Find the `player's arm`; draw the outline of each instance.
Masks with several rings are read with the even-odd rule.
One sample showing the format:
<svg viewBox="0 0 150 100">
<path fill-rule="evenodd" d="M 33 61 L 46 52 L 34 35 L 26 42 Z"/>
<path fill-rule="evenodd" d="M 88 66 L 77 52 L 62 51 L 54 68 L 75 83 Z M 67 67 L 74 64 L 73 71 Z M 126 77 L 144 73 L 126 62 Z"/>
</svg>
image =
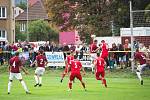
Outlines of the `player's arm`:
<svg viewBox="0 0 150 100">
<path fill-rule="evenodd" d="M 99 47 L 95 50 L 93 51 L 96 52 L 102 48 L 100 47 Z"/>
<path fill-rule="evenodd" d="M 8 72 L 10 72 L 10 68 L 11 68 L 9 64 L 8 68 Z"/>
<path fill-rule="evenodd" d="M 48 62 L 48 61 L 45 56 L 45 66 L 47 66 Z"/>
<path fill-rule="evenodd" d="M 86 75 L 86 73 L 83 67 L 82 66 L 81 70 L 83 73 L 83 75 Z"/>
<path fill-rule="evenodd" d="M 21 67 L 20 65 L 21 71 L 22 69 L 25 74 L 29 74 L 27 70 L 22 66 Z"/>
<path fill-rule="evenodd" d="M 30 68 L 31 67 L 38 62 L 37 61 L 36 59 L 34 62 L 30 64 Z"/>
<path fill-rule="evenodd" d="M 71 65 L 69 63 L 68 66 L 67 73 L 65 74 L 68 74 L 71 69 Z"/>
<path fill-rule="evenodd" d="M 81 70 L 83 73 L 83 75 L 86 75 L 86 73 L 80 61 Z"/>
</svg>

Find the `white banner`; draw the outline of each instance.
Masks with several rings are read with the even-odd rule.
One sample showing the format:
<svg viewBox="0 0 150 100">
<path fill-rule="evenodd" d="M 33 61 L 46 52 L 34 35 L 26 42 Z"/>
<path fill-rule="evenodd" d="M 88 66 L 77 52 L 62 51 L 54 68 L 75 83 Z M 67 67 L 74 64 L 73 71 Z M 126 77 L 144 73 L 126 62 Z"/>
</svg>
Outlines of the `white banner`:
<svg viewBox="0 0 150 100">
<path fill-rule="evenodd" d="M 48 66 L 65 66 L 65 61 L 63 52 L 45 52 L 46 57 L 48 61 L 47 67 Z"/>
<path fill-rule="evenodd" d="M 91 60 L 91 56 L 88 54 L 84 54 L 82 58 L 83 59 L 79 59 L 83 67 L 92 67 Z"/>
</svg>

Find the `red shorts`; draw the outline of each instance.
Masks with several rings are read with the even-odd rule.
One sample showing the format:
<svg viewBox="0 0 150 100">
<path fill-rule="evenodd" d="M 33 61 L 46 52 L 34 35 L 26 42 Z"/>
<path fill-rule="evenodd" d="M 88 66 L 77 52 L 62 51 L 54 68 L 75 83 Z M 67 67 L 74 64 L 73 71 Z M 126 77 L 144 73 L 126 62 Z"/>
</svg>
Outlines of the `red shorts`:
<svg viewBox="0 0 150 100">
<path fill-rule="evenodd" d="M 101 76 L 103 79 L 105 76 L 105 71 L 100 71 L 102 72 L 96 72 L 95 77 L 96 75 L 96 79 L 97 79 Z"/>
<path fill-rule="evenodd" d="M 82 81 L 82 77 L 80 73 L 71 73 L 70 77 L 70 81 L 72 81 L 76 78 L 80 80 L 81 81 Z"/>
<path fill-rule="evenodd" d="M 106 53 L 101 53 L 101 55 L 100 56 L 104 59 L 108 57 L 108 54 Z"/>
</svg>

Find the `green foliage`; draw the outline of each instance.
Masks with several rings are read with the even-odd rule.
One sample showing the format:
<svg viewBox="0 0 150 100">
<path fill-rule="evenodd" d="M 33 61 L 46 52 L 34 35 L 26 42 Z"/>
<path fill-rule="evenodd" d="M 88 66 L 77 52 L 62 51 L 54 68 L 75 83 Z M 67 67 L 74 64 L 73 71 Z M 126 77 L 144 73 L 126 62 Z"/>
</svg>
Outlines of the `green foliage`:
<svg viewBox="0 0 150 100">
<path fill-rule="evenodd" d="M 52 30 L 49 26 L 48 22 L 47 22 L 43 20 L 35 20 L 37 21 L 33 21 L 29 23 L 29 35 L 30 41 L 46 41 L 50 39 L 52 37 L 49 37 L 49 33 L 50 35 L 52 31 L 53 33 L 52 34 L 55 32 L 53 31 Z"/>
<path fill-rule="evenodd" d="M 120 0 L 113 0 L 109 2 L 108 2 L 105 0 L 69 0 L 69 2 L 68 3 L 64 3 L 64 0 L 51 0 L 46 2 L 46 5 L 48 9 L 48 11 L 52 13 L 53 14 L 52 21 L 57 24 L 56 25 L 60 26 L 61 24 L 65 26 L 59 31 L 67 31 L 68 29 L 68 28 L 72 27 L 79 31 L 81 37 L 87 35 L 88 37 L 90 34 L 94 34 L 98 36 L 108 36 L 112 35 L 111 30 L 111 21 L 113 20 L 116 25 L 116 31 L 116 32 L 120 33 L 118 31 L 119 28 L 117 26 L 122 27 L 125 25 L 128 26 L 129 24 L 129 20 L 128 22 L 129 17 L 128 10 L 128 4 L 124 4 L 127 2 L 120 2 Z M 62 14 L 68 12 L 66 13 L 70 13 L 70 16 L 68 20 L 67 19 L 67 24 L 64 25 L 65 20 L 63 19 Z M 76 7 L 75 8 L 76 2 L 78 2 Z M 121 10 L 119 13 L 118 9 L 122 9 Z M 125 16 L 127 17 L 122 17 Z M 88 32 L 88 35 L 87 34 Z"/>
<path fill-rule="evenodd" d="M 22 1 L 20 3 L 15 6 L 19 7 L 24 10 L 27 9 L 27 3 Z"/>
<path fill-rule="evenodd" d="M 16 23 L 15 26 L 15 34 L 16 32 L 15 36 L 15 40 L 17 43 L 20 39 L 20 41 L 25 41 L 27 36 L 25 33 L 20 32 L 20 27 L 18 23 Z"/>
<path fill-rule="evenodd" d="M 54 23 L 59 26 L 62 26 L 63 24 L 63 28 L 60 29 L 60 31 L 67 31 L 72 27 L 77 30 L 78 30 L 81 36 L 82 37 L 87 35 L 88 37 L 90 34 L 94 34 L 97 36 L 112 36 L 111 21 L 115 22 L 114 23 L 114 29 L 115 35 L 119 35 L 120 31 L 120 28 L 125 27 L 130 27 L 130 20 L 129 5 L 129 1 L 131 0 L 66 0 L 69 2 L 64 2 L 64 0 L 47 0 L 46 3 L 45 3 L 48 10 L 48 12 L 52 13 L 51 19 L 53 23 Z M 149 0 L 132 0 L 133 4 L 133 9 L 136 10 L 145 9 L 146 6 L 150 3 Z M 65 23 L 66 19 L 65 21 L 64 18 L 62 16 L 63 13 L 70 13 L 70 17 L 67 19 L 67 23 Z"/>
</svg>

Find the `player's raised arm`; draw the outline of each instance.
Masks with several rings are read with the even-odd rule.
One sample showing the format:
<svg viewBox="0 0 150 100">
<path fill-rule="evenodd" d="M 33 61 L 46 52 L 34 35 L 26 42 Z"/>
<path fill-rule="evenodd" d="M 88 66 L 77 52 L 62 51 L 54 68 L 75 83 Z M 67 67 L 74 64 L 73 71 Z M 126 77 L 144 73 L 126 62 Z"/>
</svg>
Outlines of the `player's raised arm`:
<svg viewBox="0 0 150 100">
<path fill-rule="evenodd" d="M 81 69 L 83 73 L 83 75 L 86 75 L 86 73 L 83 67 Z"/>
<path fill-rule="evenodd" d="M 34 62 L 30 64 L 30 68 L 31 67 L 35 64 L 37 64 L 37 63 L 36 59 Z"/>
</svg>

